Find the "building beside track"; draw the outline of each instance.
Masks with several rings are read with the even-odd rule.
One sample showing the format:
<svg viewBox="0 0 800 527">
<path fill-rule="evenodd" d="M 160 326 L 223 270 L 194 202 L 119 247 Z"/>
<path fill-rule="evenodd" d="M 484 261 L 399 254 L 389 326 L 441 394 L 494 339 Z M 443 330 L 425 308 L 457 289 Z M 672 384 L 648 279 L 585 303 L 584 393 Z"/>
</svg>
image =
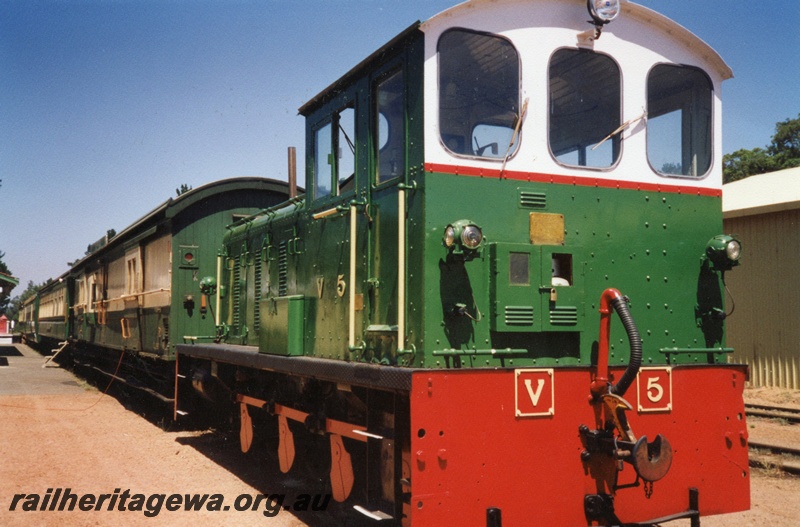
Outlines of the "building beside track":
<svg viewBox="0 0 800 527">
<path fill-rule="evenodd" d="M 736 351 L 731 360 L 750 364 L 750 385 L 754 387 L 777 387 L 789 389 L 800 389 L 800 310 L 800 268 L 797 264 L 798 248 L 800 244 L 800 167 L 750 177 L 725 185 L 723 191 L 724 231 L 739 235 L 745 248 L 746 260 L 742 268 L 728 277 L 728 285 L 735 302 L 735 311 L 728 326 L 728 342 Z"/>
</svg>

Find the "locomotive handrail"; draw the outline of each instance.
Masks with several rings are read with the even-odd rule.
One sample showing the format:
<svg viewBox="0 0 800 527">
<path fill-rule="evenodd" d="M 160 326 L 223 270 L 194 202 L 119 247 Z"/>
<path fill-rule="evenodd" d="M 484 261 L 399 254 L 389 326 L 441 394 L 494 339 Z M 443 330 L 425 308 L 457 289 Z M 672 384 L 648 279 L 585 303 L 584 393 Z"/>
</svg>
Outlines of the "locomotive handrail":
<svg viewBox="0 0 800 527">
<path fill-rule="evenodd" d="M 406 350 L 406 338 L 405 334 L 406 330 L 406 267 L 406 207 L 405 184 L 402 188 L 398 188 L 398 223 L 397 246 L 398 261 L 397 268 L 397 323 L 398 327 L 397 338 L 397 350 Z M 407 182 L 407 173 L 404 178 Z"/>
<path fill-rule="evenodd" d="M 503 349 L 451 349 L 433 350 L 432 354 L 435 356 L 450 356 L 473 355 L 523 355 L 528 353 L 528 349 L 512 348 L 505 348 Z"/>
<path fill-rule="evenodd" d="M 312 215 L 312 219 L 316 220 L 328 217 L 336 214 L 341 213 L 348 209 L 340 207 L 342 206 L 337 206 L 331 208 Z"/>
<path fill-rule="evenodd" d="M 704 348 L 682 348 L 674 347 L 672 348 L 659 348 L 659 352 L 666 355 L 671 354 L 683 354 L 700 353 L 729 354 L 735 352 L 734 348 L 726 347 Z"/>
<path fill-rule="evenodd" d="M 259 217 L 266 215 L 272 215 L 277 211 L 291 205 L 299 203 L 305 200 L 305 195 L 300 195 L 268 208 L 264 209 L 249 216 L 239 219 L 231 224 L 226 226 L 226 230 L 231 230 L 236 227 L 255 220 Z"/>
</svg>

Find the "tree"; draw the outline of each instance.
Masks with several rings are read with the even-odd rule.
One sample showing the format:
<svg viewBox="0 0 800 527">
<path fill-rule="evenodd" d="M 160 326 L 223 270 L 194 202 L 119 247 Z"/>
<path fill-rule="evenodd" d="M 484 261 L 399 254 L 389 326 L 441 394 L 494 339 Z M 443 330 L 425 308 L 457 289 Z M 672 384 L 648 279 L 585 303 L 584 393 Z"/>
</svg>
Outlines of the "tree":
<svg viewBox="0 0 800 527">
<path fill-rule="evenodd" d="M 755 148 L 751 150 L 741 149 L 723 157 L 723 181 L 727 183 L 755 175 L 788 168 L 800 166 L 800 113 L 796 119 L 788 119 L 776 124 L 776 131 L 772 138 L 771 144 L 764 149 L 760 148 Z"/>
<path fill-rule="evenodd" d="M 176 188 L 176 193 L 178 197 L 192 190 L 192 187 L 186 184 L 181 184 L 181 185 L 177 190 Z"/>
<path fill-rule="evenodd" d="M 774 158 L 770 155 L 768 151 L 760 148 L 755 148 L 751 150 L 741 149 L 729 154 L 723 155 L 723 182 L 727 183 L 738 180 L 743 179 L 752 175 L 762 174 L 776 170 L 776 163 Z"/>
<path fill-rule="evenodd" d="M 5 313 L 9 303 L 11 290 L 15 287 L 15 283 L 4 280 L 0 280 L 0 314 Z M 10 276 L 12 274 L 3 260 L 5 253 L 0 250 L 0 273 Z"/>
<path fill-rule="evenodd" d="M 788 119 L 785 121 L 777 123 L 776 128 L 776 132 L 772 139 L 772 143 L 769 148 L 771 154 L 775 157 L 778 169 L 788 168 L 800 166 L 800 114 L 797 119 Z"/>
<path fill-rule="evenodd" d="M 663 174 L 667 174 L 680 175 L 682 174 L 682 168 L 680 164 L 671 162 L 667 162 L 662 165 L 660 172 Z"/>
<path fill-rule="evenodd" d="M 29 280 L 26 288 L 22 293 L 11 300 L 11 304 L 6 314 L 7 314 L 8 318 L 14 320 L 18 320 L 18 316 L 25 301 L 29 298 L 37 293 L 45 284 L 37 285 L 31 280 Z"/>
</svg>

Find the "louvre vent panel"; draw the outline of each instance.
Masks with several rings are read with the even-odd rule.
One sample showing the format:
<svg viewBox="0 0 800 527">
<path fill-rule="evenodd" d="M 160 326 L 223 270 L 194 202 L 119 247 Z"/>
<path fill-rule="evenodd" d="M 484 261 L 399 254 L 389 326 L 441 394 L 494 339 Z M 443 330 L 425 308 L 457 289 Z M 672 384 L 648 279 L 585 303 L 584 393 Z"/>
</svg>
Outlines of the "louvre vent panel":
<svg viewBox="0 0 800 527">
<path fill-rule="evenodd" d="M 287 243 L 284 241 L 279 244 L 278 266 L 279 277 L 278 275 L 279 287 L 279 296 L 286 296 L 288 291 L 288 252 Z"/>
<path fill-rule="evenodd" d="M 534 324 L 534 310 L 532 306 L 505 306 L 504 314 L 505 324 L 512 326 L 529 326 Z"/>
<path fill-rule="evenodd" d="M 520 202 L 521 206 L 529 208 L 546 208 L 547 202 L 546 194 L 542 193 L 526 191 L 520 191 Z"/>
<path fill-rule="evenodd" d="M 253 313 L 254 317 L 253 321 L 254 329 L 257 333 L 260 328 L 260 312 L 262 284 L 262 259 L 256 258 L 254 273 L 255 285 L 255 299 L 253 307 Z"/>
<path fill-rule="evenodd" d="M 578 321 L 578 309 L 574 306 L 558 306 L 550 309 L 550 323 L 553 325 L 577 325 Z"/>
<path fill-rule="evenodd" d="M 241 284 L 241 261 L 239 257 L 235 257 L 233 265 L 233 293 L 232 297 L 233 307 L 233 326 L 239 328 L 240 324 Z"/>
</svg>

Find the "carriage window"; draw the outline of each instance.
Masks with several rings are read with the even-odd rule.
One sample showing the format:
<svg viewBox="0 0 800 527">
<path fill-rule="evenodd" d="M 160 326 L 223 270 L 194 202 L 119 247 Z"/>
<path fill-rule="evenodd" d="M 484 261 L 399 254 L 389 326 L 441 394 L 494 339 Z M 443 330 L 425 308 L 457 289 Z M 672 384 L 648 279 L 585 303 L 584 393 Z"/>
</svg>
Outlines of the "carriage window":
<svg viewBox="0 0 800 527">
<path fill-rule="evenodd" d="M 497 36 L 457 29 L 448 31 L 442 35 L 438 43 L 439 65 L 439 123 L 441 140 L 445 147 L 454 154 L 499 159 L 512 155 L 518 147 L 518 138 L 510 148 L 519 109 L 520 89 L 520 71 L 518 54 L 510 42 Z"/>
<path fill-rule="evenodd" d="M 139 264 L 141 260 L 140 255 L 140 248 L 137 247 L 136 249 L 127 251 L 125 259 L 126 265 L 126 270 L 125 295 L 131 295 L 141 292 L 141 270 Z"/>
<path fill-rule="evenodd" d="M 405 174 L 405 123 L 404 84 L 402 71 L 398 71 L 379 83 L 377 89 L 377 136 L 377 184 Z"/>
<path fill-rule="evenodd" d="M 621 111 L 621 79 L 619 67 L 610 57 L 587 50 L 562 49 L 553 54 L 549 69 L 549 141 L 552 154 L 562 164 L 582 167 L 601 168 L 609 167 L 616 163 L 620 154 L 620 133 L 603 140 L 619 127 Z"/>
<path fill-rule="evenodd" d="M 647 89 L 648 99 L 647 141 L 648 161 L 659 174 L 696 177 L 702 176 L 710 169 L 712 152 L 711 141 L 712 85 L 705 73 L 696 68 L 673 65 L 657 65 L 649 72 Z"/>
<path fill-rule="evenodd" d="M 331 194 L 331 183 L 333 175 L 334 166 L 332 136 L 331 132 L 332 128 L 332 123 L 328 123 L 316 131 L 315 136 L 314 169 L 313 179 L 314 193 L 314 198 L 317 199 L 327 196 Z"/>
</svg>

